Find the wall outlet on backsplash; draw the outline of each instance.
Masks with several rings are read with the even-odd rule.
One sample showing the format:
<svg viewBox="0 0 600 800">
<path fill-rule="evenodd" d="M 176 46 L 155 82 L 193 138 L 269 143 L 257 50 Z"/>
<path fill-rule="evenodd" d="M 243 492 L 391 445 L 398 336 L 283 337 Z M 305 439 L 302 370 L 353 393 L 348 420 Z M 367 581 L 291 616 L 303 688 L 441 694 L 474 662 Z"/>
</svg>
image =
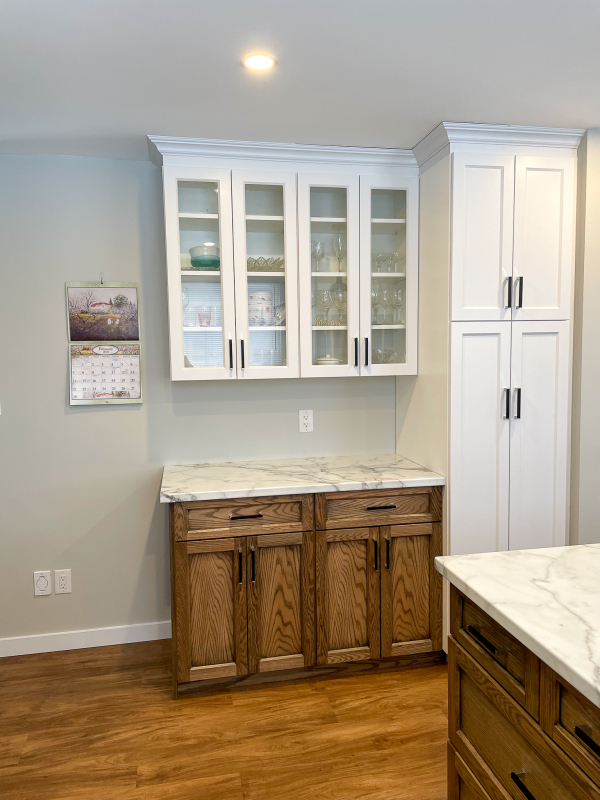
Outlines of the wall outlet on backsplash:
<svg viewBox="0 0 600 800">
<path fill-rule="evenodd" d="M 313 410 L 299 410 L 299 432 L 313 432 Z"/>
<path fill-rule="evenodd" d="M 71 593 L 71 569 L 65 569 L 63 570 L 55 570 L 55 579 L 54 583 L 55 587 L 55 594 Z"/>
</svg>

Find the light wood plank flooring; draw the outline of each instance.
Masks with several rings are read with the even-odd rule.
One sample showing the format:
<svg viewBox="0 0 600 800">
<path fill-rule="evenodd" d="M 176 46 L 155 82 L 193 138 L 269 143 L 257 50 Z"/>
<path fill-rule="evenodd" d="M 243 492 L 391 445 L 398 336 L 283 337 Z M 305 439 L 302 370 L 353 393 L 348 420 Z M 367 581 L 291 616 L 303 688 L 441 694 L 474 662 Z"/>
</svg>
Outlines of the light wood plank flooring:
<svg viewBox="0 0 600 800">
<path fill-rule="evenodd" d="M 60 653 L 0 659 L 0 797 L 4 800 L 283 800 L 446 800 L 447 689 L 445 664 L 327 679 L 313 679 L 171 700 L 170 642 L 165 641 Z"/>
</svg>

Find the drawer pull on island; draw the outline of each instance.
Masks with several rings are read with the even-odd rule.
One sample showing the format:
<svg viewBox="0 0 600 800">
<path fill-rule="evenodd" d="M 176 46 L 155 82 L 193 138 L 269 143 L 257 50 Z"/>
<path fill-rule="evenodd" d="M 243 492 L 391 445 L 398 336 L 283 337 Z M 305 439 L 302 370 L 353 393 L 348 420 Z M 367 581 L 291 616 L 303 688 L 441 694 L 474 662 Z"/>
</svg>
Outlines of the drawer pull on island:
<svg viewBox="0 0 600 800">
<path fill-rule="evenodd" d="M 230 520 L 235 520 L 256 519 L 261 518 L 264 516 L 262 512 L 260 513 L 249 515 L 236 515 L 230 514 Z"/>
<path fill-rule="evenodd" d="M 588 726 L 587 732 L 584 727 L 580 726 L 576 726 L 574 730 L 575 734 L 596 756 L 600 757 L 600 745 L 590 736 L 588 732 L 590 729 Z"/>
<path fill-rule="evenodd" d="M 375 511 L 392 510 L 397 508 L 397 506 L 395 505 L 385 505 L 383 506 L 373 506 L 367 507 L 366 511 Z"/>
<path fill-rule="evenodd" d="M 256 580 L 256 571 L 255 552 L 255 548 L 253 544 L 251 547 L 251 581 L 253 584 Z"/>
<path fill-rule="evenodd" d="M 241 585 L 243 582 L 243 563 L 242 548 L 241 545 L 238 549 L 238 583 Z"/>
<path fill-rule="evenodd" d="M 520 774 L 515 772 L 511 772 L 511 778 L 516 785 L 527 800 L 536 800 L 535 796 L 530 792 L 521 779 Z"/>
<path fill-rule="evenodd" d="M 468 625 L 467 630 L 481 645 L 493 655 L 497 655 L 497 648 L 482 634 L 472 625 Z"/>
<path fill-rule="evenodd" d="M 390 568 L 390 539 L 386 539 L 386 569 L 389 570 Z"/>
</svg>

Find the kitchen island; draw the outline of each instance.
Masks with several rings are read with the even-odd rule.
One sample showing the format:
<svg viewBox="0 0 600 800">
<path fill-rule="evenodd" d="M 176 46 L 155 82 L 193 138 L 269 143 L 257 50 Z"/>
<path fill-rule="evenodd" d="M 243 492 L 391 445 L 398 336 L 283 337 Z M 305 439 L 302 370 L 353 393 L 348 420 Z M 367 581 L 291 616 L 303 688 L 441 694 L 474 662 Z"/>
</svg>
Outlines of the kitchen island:
<svg viewBox="0 0 600 800">
<path fill-rule="evenodd" d="M 451 582 L 449 661 L 449 800 L 461 798 L 533 800 L 600 800 L 600 544 L 436 558 L 436 569 Z"/>
</svg>

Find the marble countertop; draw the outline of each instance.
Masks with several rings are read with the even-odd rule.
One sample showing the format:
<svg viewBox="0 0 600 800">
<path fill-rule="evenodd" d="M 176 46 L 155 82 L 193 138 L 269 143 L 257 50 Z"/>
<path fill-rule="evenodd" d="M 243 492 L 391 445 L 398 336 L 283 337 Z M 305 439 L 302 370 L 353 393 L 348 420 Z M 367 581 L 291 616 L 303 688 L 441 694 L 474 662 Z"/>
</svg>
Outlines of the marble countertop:
<svg viewBox="0 0 600 800">
<path fill-rule="evenodd" d="M 183 502 L 200 500 L 265 496 L 273 494 L 288 494 L 445 485 L 444 477 L 396 454 L 372 455 L 301 458 L 264 461 L 233 462 L 166 466 L 164 470 L 160 496 L 161 503 Z"/>
<path fill-rule="evenodd" d="M 435 561 L 437 570 L 454 585 L 593 703 L 600 708 L 600 544 L 471 555 L 438 557 Z"/>
</svg>

